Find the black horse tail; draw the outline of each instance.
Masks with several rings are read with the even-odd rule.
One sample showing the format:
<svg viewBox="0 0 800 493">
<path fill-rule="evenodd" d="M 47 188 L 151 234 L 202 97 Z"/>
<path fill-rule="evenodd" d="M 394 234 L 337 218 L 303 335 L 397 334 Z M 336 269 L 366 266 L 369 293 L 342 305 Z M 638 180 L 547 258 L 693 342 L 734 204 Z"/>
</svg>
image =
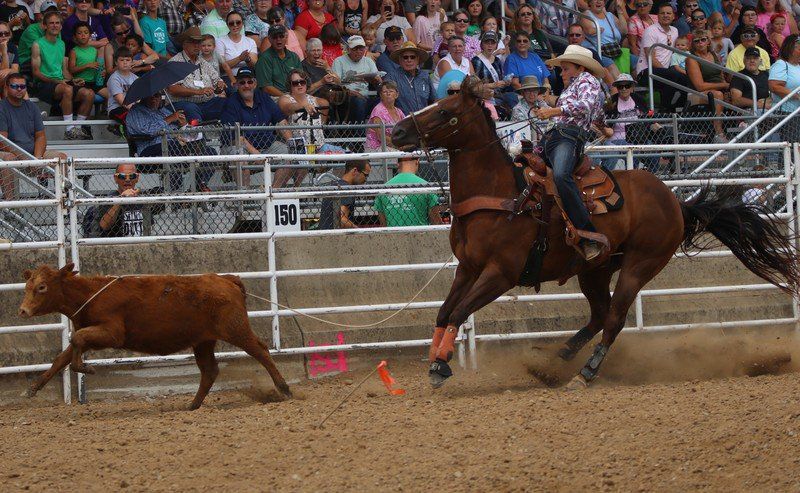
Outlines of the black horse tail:
<svg viewBox="0 0 800 493">
<path fill-rule="evenodd" d="M 684 221 L 684 239 L 681 248 L 685 254 L 689 249 L 706 250 L 714 246 L 713 239 L 700 237 L 703 232 L 709 232 L 724 245 L 752 272 L 791 295 L 797 295 L 800 284 L 800 270 L 797 256 L 793 248 L 794 237 L 783 231 L 780 222 L 768 208 L 759 204 L 745 204 L 742 199 L 742 191 L 741 187 L 725 186 L 718 187 L 714 190 L 709 186 L 704 186 L 695 198 L 681 204 Z"/>
</svg>

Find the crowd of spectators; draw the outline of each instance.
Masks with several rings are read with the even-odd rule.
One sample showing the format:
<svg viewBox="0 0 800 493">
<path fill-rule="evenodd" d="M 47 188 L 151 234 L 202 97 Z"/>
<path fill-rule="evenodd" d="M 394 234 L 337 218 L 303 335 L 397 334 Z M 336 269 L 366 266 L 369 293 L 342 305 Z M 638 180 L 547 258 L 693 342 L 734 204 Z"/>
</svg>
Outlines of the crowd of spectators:
<svg viewBox="0 0 800 493">
<path fill-rule="evenodd" d="M 603 66 L 609 114 L 634 119 L 647 117 L 644 90 L 649 72 L 693 91 L 655 81 L 657 107 L 666 112 L 704 107 L 706 112 L 721 116 L 727 112 L 725 104 L 761 112 L 800 85 L 800 57 L 796 17 L 800 8 L 783 0 L 662 1 L 644 0 L 573 0 L 506 2 L 505 19 L 499 16 L 499 1 L 471 0 L 450 13 L 450 1 L 430 0 L 18 0 L 0 5 L 0 82 L 5 90 L 0 112 L 0 131 L 34 155 L 43 156 L 41 116 L 23 101 L 33 96 L 50 106 L 50 118 L 63 119 L 66 140 L 92 139 L 91 127 L 83 123 L 87 118 L 108 116 L 124 124 L 133 152 L 140 156 L 162 155 L 161 132 L 214 121 L 243 124 L 304 126 L 346 122 L 382 124 L 389 128 L 401 118 L 457 91 L 461 79 L 475 73 L 494 91 L 486 106 L 500 119 L 530 119 L 533 106 L 553 104 L 563 86 L 558 70 L 545 64 L 571 44 L 584 45 Z M 347 152 L 346 148 L 331 144 L 322 129 L 244 131 L 239 145 L 249 152 Z M 131 104 L 124 103 L 126 93 L 135 80 L 158 66 L 176 61 L 194 64 L 198 69 L 164 92 Z M 179 153 L 213 153 L 199 133 L 169 138 Z M 391 134 L 372 128 L 364 134 L 358 149 L 392 148 Z M 289 167 L 275 173 L 276 186 L 302 182 L 305 174 Z M 721 120 L 714 120 L 708 141 L 726 142 L 728 130 Z M 211 170 L 198 168 L 195 183 L 205 190 Z M 631 142 L 622 126 L 614 126 L 612 142 Z M 10 129 L 10 118 L 25 118 L 21 127 Z M 0 175 L 4 196 L 9 197 L 7 182 L 8 175 Z M 175 186 L 183 186 L 177 169 L 171 179 Z M 797 102 L 783 107 L 788 113 Z"/>
</svg>

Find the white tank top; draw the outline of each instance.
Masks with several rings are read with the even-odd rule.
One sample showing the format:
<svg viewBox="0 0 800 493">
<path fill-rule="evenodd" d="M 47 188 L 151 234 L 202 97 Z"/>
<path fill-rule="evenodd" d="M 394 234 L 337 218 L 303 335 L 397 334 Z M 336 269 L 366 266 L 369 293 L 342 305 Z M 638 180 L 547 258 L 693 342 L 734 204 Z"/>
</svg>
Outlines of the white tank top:
<svg viewBox="0 0 800 493">
<path fill-rule="evenodd" d="M 450 54 L 448 54 L 440 60 L 437 64 L 436 70 L 433 71 L 431 78 L 434 91 L 438 90 L 438 86 L 440 81 L 440 76 L 438 75 L 438 71 L 439 65 L 444 61 L 448 62 L 452 70 L 458 70 L 466 75 L 470 75 L 470 60 L 463 56 L 461 64 L 457 64 L 454 60 Z"/>
</svg>

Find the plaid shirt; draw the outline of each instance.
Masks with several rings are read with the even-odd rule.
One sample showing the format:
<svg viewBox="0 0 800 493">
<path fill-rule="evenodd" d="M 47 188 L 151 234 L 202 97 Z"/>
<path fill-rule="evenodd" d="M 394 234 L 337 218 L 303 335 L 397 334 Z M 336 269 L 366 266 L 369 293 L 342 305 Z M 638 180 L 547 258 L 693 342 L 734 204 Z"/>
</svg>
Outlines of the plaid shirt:
<svg viewBox="0 0 800 493">
<path fill-rule="evenodd" d="M 254 10 L 252 6 L 252 2 L 245 0 L 233 0 L 232 10 L 238 12 L 245 18 L 250 15 L 254 13 Z"/>
<path fill-rule="evenodd" d="M 570 125 L 575 125 L 587 131 L 592 131 L 592 124 L 597 122 L 605 127 L 605 119 L 603 107 L 605 95 L 598 79 L 588 71 L 584 71 L 564 90 L 558 99 L 556 106 L 562 109 L 563 115 L 554 118 L 554 122 Z"/>
<path fill-rule="evenodd" d="M 575 18 L 573 13 L 564 11 L 544 2 L 539 2 L 536 6 L 537 15 L 541 22 L 544 29 L 551 34 L 557 36 L 566 37 L 569 25 L 575 22 Z M 577 10 L 575 0 L 563 0 L 562 5 L 573 10 Z"/>
</svg>

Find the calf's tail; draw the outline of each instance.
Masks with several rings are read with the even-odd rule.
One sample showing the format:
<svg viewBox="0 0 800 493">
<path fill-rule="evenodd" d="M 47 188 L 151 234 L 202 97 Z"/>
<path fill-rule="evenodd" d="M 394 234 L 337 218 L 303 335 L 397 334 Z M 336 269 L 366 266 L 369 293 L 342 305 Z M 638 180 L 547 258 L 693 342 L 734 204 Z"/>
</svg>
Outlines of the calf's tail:
<svg viewBox="0 0 800 493">
<path fill-rule="evenodd" d="M 784 231 L 774 213 L 763 205 L 744 203 L 742 199 L 742 189 L 738 187 L 726 186 L 715 187 L 705 186 L 692 200 L 681 203 L 684 222 L 684 240 L 681 248 L 684 253 L 691 249 L 706 250 L 713 246 L 713 242 L 707 238 L 701 238 L 702 232 L 708 232 L 730 249 L 733 254 L 752 272 L 791 295 L 797 295 L 800 284 L 800 270 L 797 256 L 793 248 L 794 237 Z"/>
</svg>

